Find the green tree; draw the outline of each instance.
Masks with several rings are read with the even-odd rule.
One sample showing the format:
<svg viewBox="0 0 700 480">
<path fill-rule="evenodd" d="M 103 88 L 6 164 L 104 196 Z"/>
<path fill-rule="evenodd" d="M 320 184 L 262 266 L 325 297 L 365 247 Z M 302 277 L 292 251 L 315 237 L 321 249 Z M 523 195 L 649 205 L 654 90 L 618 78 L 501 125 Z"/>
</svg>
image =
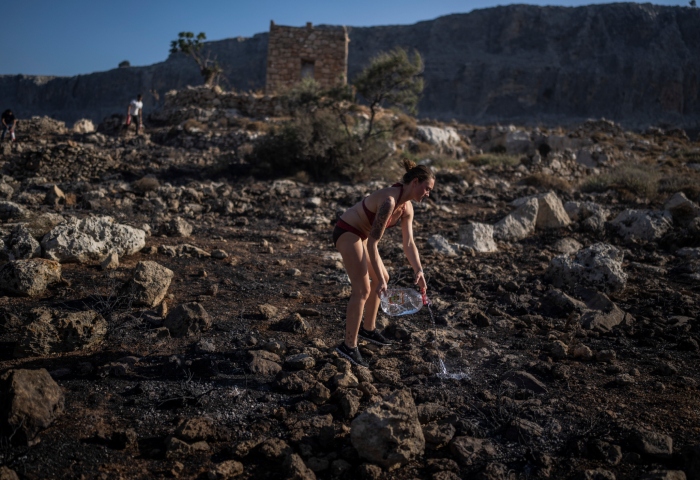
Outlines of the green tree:
<svg viewBox="0 0 700 480">
<path fill-rule="evenodd" d="M 375 121 L 378 110 L 386 106 L 394 106 L 412 114 L 417 114 L 417 106 L 424 88 L 424 83 L 421 76 L 424 68 L 422 58 L 418 52 L 414 51 L 412 57 L 405 49 L 397 48 L 389 52 L 383 52 L 373 58 L 368 66 L 358 75 L 353 84 L 360 96 L 368 103 L 370 110 L 369 124 L 365 133 L 365 139 L 383 132 L 375 130 Z"/>
<path fill-rule="evenodd" d="M 204 80 L 205 85 L 210 86 L 216 85 L 222 72 L 222 70 L 217 61 L 209 58 L 209 53 L 205 56 L 202 52 L 203 42 L 206 38 L 205 32 L 200 32 L 196 37 L 193 32 L 179 32 L 177 40 L 171 41 L 170 54 L 183 53 L 190 56 L 196 63 Z"/>
</svg>

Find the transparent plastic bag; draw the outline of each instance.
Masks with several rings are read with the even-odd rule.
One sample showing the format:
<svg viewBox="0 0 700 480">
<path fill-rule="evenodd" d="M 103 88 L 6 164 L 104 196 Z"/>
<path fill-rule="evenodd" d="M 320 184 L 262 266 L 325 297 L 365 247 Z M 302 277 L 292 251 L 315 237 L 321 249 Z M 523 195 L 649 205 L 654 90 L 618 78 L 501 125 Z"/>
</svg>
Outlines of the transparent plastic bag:
<svg viewBox="0 0 700 480">
<path fill-rule="evenodd" d="M 426 296 L 415 290 L 410 288 L 389 288 L 380 298 L 382 311 L 388 315 L 393 316 L 409 315 L 418 312 L 428 301 Z"/>
</svg>

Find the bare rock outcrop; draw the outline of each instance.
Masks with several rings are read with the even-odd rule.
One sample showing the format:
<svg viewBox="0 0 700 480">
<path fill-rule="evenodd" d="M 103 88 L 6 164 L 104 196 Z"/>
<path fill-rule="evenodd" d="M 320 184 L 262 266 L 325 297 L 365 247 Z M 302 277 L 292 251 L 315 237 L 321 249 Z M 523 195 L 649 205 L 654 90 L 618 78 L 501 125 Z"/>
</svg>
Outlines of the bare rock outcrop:
<svg viewBox="0 0 700 480">
<path fill-rule="evenodd" d="M 114 252 L 121 256 L 130 255 L 142 249 L 145 245 L 146 233 L 142 230 L 115 222 L 112 217 L 91 217 L 79 219 L 73 217 L 54 228 L 44 236 L 41 243 L 45 257 L 62 263 L 71 262 L 83 263 L 100 261 L 109 254 Z"/>
</svg>

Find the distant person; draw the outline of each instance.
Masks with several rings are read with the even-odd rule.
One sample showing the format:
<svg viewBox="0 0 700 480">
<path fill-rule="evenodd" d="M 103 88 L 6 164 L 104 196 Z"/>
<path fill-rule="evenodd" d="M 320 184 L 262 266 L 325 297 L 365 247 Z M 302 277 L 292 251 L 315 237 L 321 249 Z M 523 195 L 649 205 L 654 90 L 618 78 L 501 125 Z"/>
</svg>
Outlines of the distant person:
<svg viewBox="0 0 700 480">
<path fill-rule="evenodd" d="M 0 142 L 4 141 L 6 133 L 10 132 L 11 139 L 13 143 L 16 140 L 15 131 L 17 120 L 13 113 L 11 109 L 8 109 L 3 112 L 1 117 L 2 129 L 2 134 L 0 138 Z"/>
<path fill-rule="evenodd" d="M 131 101 L 127 110 L 126 129 L 128 130 L 130 124 L 133 123 L 136 127 L 136 131 L 138 135 L 143 125 L 142 118 L 142 113 L 143 107 L 142 96 L 143 95 L 139 94 L 136 99 Z"/>
</svg>

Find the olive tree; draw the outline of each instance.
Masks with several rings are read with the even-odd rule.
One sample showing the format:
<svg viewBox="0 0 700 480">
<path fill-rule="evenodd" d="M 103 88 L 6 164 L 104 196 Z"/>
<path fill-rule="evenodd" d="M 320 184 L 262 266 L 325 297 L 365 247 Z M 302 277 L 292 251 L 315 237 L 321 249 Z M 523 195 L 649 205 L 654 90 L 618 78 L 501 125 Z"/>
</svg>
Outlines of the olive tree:
<svg viewBox="0 0 700 480">
<path fill-rule="evenodd" d="M 411 114 L 417 113 L 417 106 L 424 87 L 422 76 L 424 66 L 420 54 L 416 51 L 411 55 L 401 47 L 388 52 L 382 52 L 372 59 L 367 67 L 358 75 L 353 84 L 360 96 L 367 102 L 370 109 L 370 120 L 365 134 L 366 138 L 383 132 L 375 130 L 375 123 L 376 115 L 379 109 L 388 106 L 397 107 Z"/>
<path fill-rule="evenodd" d="M 216 85 L 221 74 L 222 70 L 217 61 L 210 59 L 208 53 L 206 56 L 202 53 L 203 41 L 206 40 L 206 34 L 202 32 L 195 36 L 193 32 L 179 32 L 177 40 L 171 41 L 170 53 L 183 53 L 191 57 L 196 63 L 204 80 L 205 85 L 210 86 Z"/>
</svg>

